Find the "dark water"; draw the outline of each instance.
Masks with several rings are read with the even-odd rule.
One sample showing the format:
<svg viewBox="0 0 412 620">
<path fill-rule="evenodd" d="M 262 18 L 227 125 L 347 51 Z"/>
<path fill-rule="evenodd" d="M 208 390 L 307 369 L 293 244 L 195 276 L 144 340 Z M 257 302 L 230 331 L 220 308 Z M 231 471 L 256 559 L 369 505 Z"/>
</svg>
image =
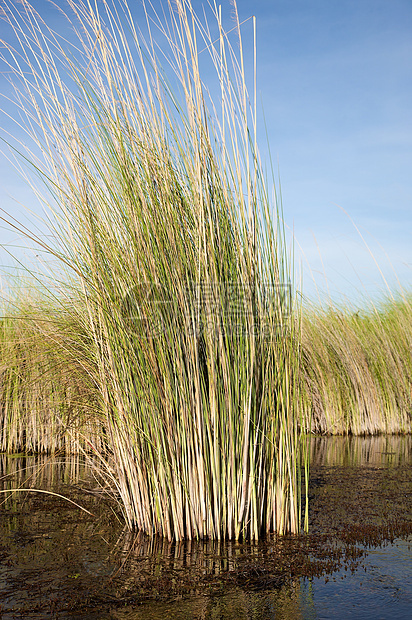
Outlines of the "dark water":
<svg viewBox="0 0 412 620">
<path fill-rule="evenodd" d="M 0 618 L 119 620 L 243 620 L 347 618 L 412 618 L 412 437 L 378 437 L 374 438 L 312 438 L 311 447 L 312 461 L 310 487 L 310 536 L 273 539 L 259 545 L 204 543 L 171 544 L 164 541 L 132 536 L 124 530 L 115 505 L 110 498 L 101 493 L 90 469 L 77 460 L 0 456 L 0 486 L 4 489 L 19 487 L 49 489 L 69 497 L 91 512 L 93 517 L 63 499 L 30 491 L 0 494 Z"/>
</svg>

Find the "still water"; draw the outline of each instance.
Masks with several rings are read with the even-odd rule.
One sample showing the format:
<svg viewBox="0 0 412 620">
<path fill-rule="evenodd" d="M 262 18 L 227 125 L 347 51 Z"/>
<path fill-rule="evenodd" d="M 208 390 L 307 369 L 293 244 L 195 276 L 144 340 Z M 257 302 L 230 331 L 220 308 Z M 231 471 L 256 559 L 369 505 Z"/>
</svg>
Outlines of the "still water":
<svg viewBox="0 0 412 620">
<path fill-rule="evenodd" d="M 311 443 L 310 536 L 300 538 L 272 539 L 261 545 L 204 543 L 171 544 L 164 541 L 132 536 L 124 530 L 115 506 L 99 489 L 90 469 L 79 460 L 0 456 L 0 486 L 4 489 L 19 487 L 49 489 L 67 496 L 91 512 L 93 517 L 61 498 L 28 491 L 0 495 L 0 620 L 24 619 L 107 620 L 231 620 L 313 619 L 332 618 L 377 619 L 412 618 L 412 437 L 383 437 L 371 438 L 313 438 Z"/>
</svg>

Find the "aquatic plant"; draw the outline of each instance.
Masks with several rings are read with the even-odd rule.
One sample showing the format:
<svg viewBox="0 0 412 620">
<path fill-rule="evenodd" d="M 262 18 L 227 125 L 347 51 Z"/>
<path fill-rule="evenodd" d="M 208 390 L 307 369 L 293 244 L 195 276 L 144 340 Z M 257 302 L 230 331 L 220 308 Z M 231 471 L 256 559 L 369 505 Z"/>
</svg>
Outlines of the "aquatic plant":
<svg viewBox="0 0 412 620">
<path fill-rule="evenodd" d="M 71 358 L 93 385 L 106 436 L 106 451 L 90 441 L 93 452 L 100 459 L 101 471 L 116 487 L 126 522 L 133 528 L 172 539 L 261 537 L 267 532 L 298 532 L 300 525 L 301 432 L 298 407 L 299 389 L 299 313 L 294 310 L 289 257 L 285 242 L 281 212 L 261 166 L 257 144 L 256 81 L 249 98 L 239 16 L 233 3 L 236 48 L 223 28 L 222 10 L 212 9 L 210 21 L 200 19 L 189 0 L 179 0 L 160 16 L 143 4 L 146 40 L 138 29 L 128 6 L 122 1 L 68 0 L 67 18 L 74 33 L 69 42 L 49 27 L 26 0 L 19 5 L 3 2 L 3 17 L 16 36 L 16 45 L 3 50 L 3 59 L 18 82 L 17 103 L 26 120 L 24 127 L 34 146 L 26 156 L 47 187 L 46 202 L 53 244 L 8 220 L 60 263 L 61 293 L 54 293 L 53 302 L 57 317 L 69 298 L 75 296 L 73 329 L 62 339 L 55 338 L 55 348 L 68 381 Z M 207 89 L 201 75 L 215 75 L 216 91 Z"/>
<path fill-rule="evenodd" d="M 72 454 L 86 449 L 90 442 L 102 449 L 104 444 L 102 419 L 99 415 L 98 392 L 91 372 L 88 357 L 89 344 L 87 336 L 79 320 L 75 321 L 75 311 L 72 306 L 71 313 L 61 307 L 58 315 L 53 308 L 45 306 L 39 298 L 34 302 L 35 290 L 29 303 L 20 292 L 13 304 L 4 309 L 4 315 L 0 320 L 0 452 L 14 453 L 23 452 L 27 454 L 64 452 Z"/>
<path fill-rule="evenodd" d="M 325 309 L 317 307 L 311 311 L 304 310 L 302 324 L 302 359 L 305 387 L 302 391 L 306 396 L 301 403 L 309 414 L 308 424 L 314 432 L 329 434 L 345 434 L 410 433 L 412 429 L 412 311 L 410 295 L 404 293 L 397 298 L 393 296 L 378 305 L 372 304 L 356 311 L 348 307 L 329 307 Z"/>
</svg>

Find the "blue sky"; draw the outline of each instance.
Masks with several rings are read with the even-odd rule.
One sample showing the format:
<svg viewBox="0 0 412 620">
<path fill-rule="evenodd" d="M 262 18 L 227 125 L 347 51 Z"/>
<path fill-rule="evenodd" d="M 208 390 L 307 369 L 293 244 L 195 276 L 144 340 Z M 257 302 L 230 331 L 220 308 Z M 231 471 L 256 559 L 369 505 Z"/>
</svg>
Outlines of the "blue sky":
<svg viewBox="0 0 412 620">
<path fill-rule="evenodd" d="M 404 288 L 411 288 L 412 272 L 412 1 L 406 0 L 258 0 L 253 3 L 239 0 L 238 5 L 241 21 L 255 13 L 257 20 L 258 54 L 258 88 L 264 109 L 272 158 L 279 167 L 286 225 L 294 231 L 296 264 L 302 265 L 304 294 L 316 300 L 318 290 L 323 299 L 328 293 L 335 301 L 345 297 L 358 304 L 363 294 L 376 300 L 385 290 L 384 277 L 391 288 L 395 288 L 397 276 Z M 0 206 L 18 217 L 28 218 L 25 211 L 12 197 L 34 211 L 38 208 L 28 189 L 24 187 L 5 160 L 0 155 Z M 37 0 L 36 5 L 45 17 L 54 15 L 45 0 Z M 245 40 L 252 41 L 252 26 L 250 21 L 242 26 Z M 0 242 L 9 242 L 16 238 L 0 228 Z M 266 155 L 263 125 L 261 121 L 260 142 L 264 159 Z M 231 7 L 223 2 L 227 27 Z M 3 251 L 0 256 L 4 265 L 8 260 Z M 204 3 L 193 0 L 196 9 Z M 2 119 L 0 124 L 7 127 L 7 120 Z M 1 25 L 0 38 L 5 36 Z M 368 250 L 356 227 L 368 245 Z"/>
<path fill-rule="evenodd" d="M 313 296 L 316 288 L 309 284 L 310 275 L 306 259 L 322 291 L 329 291 L 333 298 L 344 295 L 356 300 L 363 294 L 379 296 L 386 286 L 373 259 L 351 221 L 358 227 L 391 288 L 397 283 L 390 262 L 405 288 L 412 282 L 412 5 L 411 1 L 335 0 L 280 1 L 255 3 L 263 13 L 258 18 L 259 64 L 259 82 L 262 92 L 272 151 L 279 163 L 286 223 L 294 227 L 296 241 L 302 248 L 303 256 L 297 251 L 305 266 L 304 291 Z"/>
</svg>

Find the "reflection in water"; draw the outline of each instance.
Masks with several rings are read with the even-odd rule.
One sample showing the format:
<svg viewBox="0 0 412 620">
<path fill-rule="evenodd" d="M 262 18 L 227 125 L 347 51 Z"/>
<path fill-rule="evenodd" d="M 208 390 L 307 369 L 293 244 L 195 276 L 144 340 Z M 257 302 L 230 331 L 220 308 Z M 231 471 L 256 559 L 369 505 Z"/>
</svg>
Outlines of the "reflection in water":
<svg viewBox="0 0 412 620">
<path fill-rule="evenodd" d="M 411 618 L 412 602 L 412 536 L 406 540 L 397 540 L 392 544 L 369 551 L 364 570 L 349 575 L 342 571 L 338 572 L 331 581 L 325 583 L 325 579 L 314 579 L 311 583 L 307 582 L 303 584 L 301 594 L 305 610 L 307 597 L 310 598 L 311 615 L 305 614 L 304 618 L 325 618 L 337 620 L 405 620 Z"/>
<path fill-rule="evenodd" d="M 3 489 L 20 487 L 50 489 L 58 485 L 65 484 L 70 485 L 78 483 L 80 479 L 85 477 L 87 468 L 83 459 L 78 455 L 71 457 L 64 456 L 64 457 L 42 455 L 34 456 L 17 455 L 11 456 L 4 454 L 0 454 L 0 484 Z"/>
<path fill-rule="evenodd" d="M 142 605 L 135 609 L 113 611 L 112 619 L 121 620 L 265 620 L 281 618 L 285 620 L 303 620 L 308 618 L 306 605 L 302 605 L 301 587 L 298 583 L 289 587 L 284 587 L 274 592 L 263 594 L 233 589 L 229 594 L 209 597 L 193 597 L 189 600 L 153 604 L 153 602 Z"/>
<path fill-rule="evenodd" d="M 381 435 L 377 436 L 367 437 L 352 436 L 312 437 L 310 447 L 311 465 L 339 466 L 395 466 L 410 463 L 412 454 L 412 435 Z"/>
<path fill-rule="evenodd" d="M 256 564 L 262 565 L 275 555 L 277 551 L 277 544 L 274 539 L 273 544 L 239 543 L 232 541 L 188 541 L 170 542 L 159 537 L 149 538 L 144 535 L 137 535 L 124 531 L 121 536 L 117 545 L 117 551 L 122 545 L 122 552 L 129 570 L 134 569 L 145 570 L 156 576 L 173 574 L 178 575 L 184 572 L 186 578 L 198 580 L 199 576 L 217 576 L 243 566 L 249 567 Z"/>
<path fill-rule="evenodd" d="M 411 544 L 398 540 L 381 548 L 368 550 L 369 556 L 362 561 L 367 570 L 356 571 L 356 558 L 339 571 L 320 578 L 300 579 L 298 568 L 318 551 L 308 543 L 306 547 L 292 539 L 275 539 L 256 545 L 210 541 L 171 543 L 125 532 L 114 503 L 108 503 L 100 493 L 86 494 L 83 489 L 97 486 L 90 470 L 80 458 L 12 457 L 0 456 L 0 486 L 4 489 L 19 487 L 51 489 L 69 495 L 96 515 L 93 519 L 59 498 L 24 493 L 8 494 L 0 503 L 0 609 L 5 620 L 13 617 L 42 620 L 49 618 L 100 620 L 251 620 L 369 617 L 397 618 L 411 605 Z M 337 546 L 346 550 L 349 558 L 361 528 L 364 540 L 382 541 L 385 522 L 412 523 L 411 481 L 412 437 L 381 437 L 368 438 L 311 438 L 312 467 L 310 517 L 312 531 L 336 538 Z M 376 616 L 367 616 L 368 604 Z M 331 560 L 326 554 L 324 565 Z"/>
</svg>

